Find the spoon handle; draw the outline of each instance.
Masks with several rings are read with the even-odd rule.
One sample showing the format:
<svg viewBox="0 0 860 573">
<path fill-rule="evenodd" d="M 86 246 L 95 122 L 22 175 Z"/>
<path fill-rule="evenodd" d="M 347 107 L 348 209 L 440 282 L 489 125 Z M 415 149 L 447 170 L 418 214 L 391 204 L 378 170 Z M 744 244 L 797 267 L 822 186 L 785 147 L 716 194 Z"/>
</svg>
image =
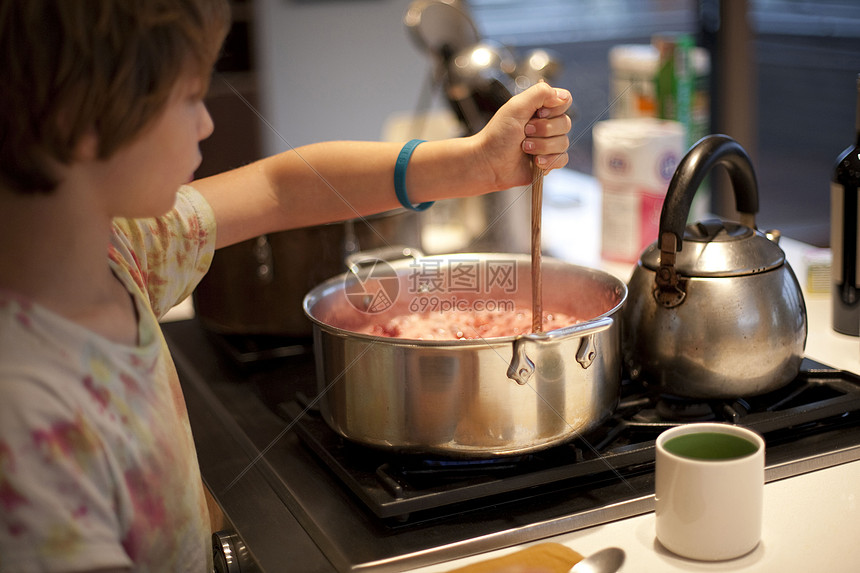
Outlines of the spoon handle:
<svg viewBox="0 0 860 573">
<path fill-rule="evenodd" d="M 542 283 L 541 260 L 541 224 L 543 179 L 544 171 L 534 162 L 532 169 L 532 193 L 531 216 L 531 269 L 532 291 L 532 330 L 537 333 L 542 331 Z"/>
<path fill-rule="evenodd" d="M 622 549 L 615 547 L 610 547 L 598 551 L 590 555 L 573 566 L 567 573 L 615 573 L 621 568 L 624 563 L 626 555 Z"/>
</svg>

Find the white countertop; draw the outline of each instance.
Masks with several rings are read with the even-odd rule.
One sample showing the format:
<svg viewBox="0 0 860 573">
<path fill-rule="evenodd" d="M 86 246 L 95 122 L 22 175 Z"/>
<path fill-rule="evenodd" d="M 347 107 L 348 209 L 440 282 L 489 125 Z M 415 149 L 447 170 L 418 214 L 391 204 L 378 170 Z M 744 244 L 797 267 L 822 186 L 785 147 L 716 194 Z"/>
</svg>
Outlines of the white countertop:
<svg viewBox="0 0 860 573">
<path fill-rule="evenodd" d="M 607 546 L 619 546 L 628 554 L 622 572 L 655 573 L 716 571 L 733 572 L 779 572 L 818 571 L 836 573 L 860 572 L 860 461 L 845 464 L 769 483 L 765 486 L 763 535 L 761 544 L 750 554 L 734 560 L 718 562 L 699 562 L 678 557 L 663 549 L 656 539 L 653 512 L 534 542 L 561 542 L 585 556 Z M 564 214 L 544 215 L 545 242 L 556 232 L 563 233 L 562 228 L 553 225 L 554 217 L 564 221 L 566 230 L 577 229 L 577 237 L 559 242 L 567 246 L 552 254 L 566 260 L 601 267 L 627 281 L 632 265 L 602 262 L 596 255 L 595 240 L 599 241 L 599 197 L 585 182 L 585 191 L 562 187 L 562 192 L 577 196 Z M 805 292 L 809 329 L 806 353 L 808 357 L 837 368 L 860 373 L 860 339 L 836 333 L 831 327 L 830 295 Z M 803 255 L 811 248 L 784 237 L 780 243 L 805 290 L 806 265 Z M 415 570 L 416 573 L 436 573 L 510 553 L 525 546 L 519 546 Z"/>
<path fill-rule="evenodd" d="M 777 572 L 818 571 L 832 573 L 855 573 L 860 570 L 860 462 L 852 462 L 771 483 L 765 485 L 763 538 L 761 544 L 752 553 L 734 560 L 713 563 L 694 561 L 678 557 L 665 550 L 656 540 L 654 514 L 650 513 L 542 540 L 562 543 L 585 556 L 607 546 L 619 546 L 628 554 L 622 572 L 657 573 L 714 571 L 735 572 Z M 830 327 L 830 298 L 820 294 L 807 296 L 810 331 L 807 352 L 809 357 L 832 366 L 860 373 L 860 339 L 834 333 Z M 414 570 L 421 573 L 441 572 L 508 553 L 521 547 L 493 552 L 448 563 Z"/>
</svg>

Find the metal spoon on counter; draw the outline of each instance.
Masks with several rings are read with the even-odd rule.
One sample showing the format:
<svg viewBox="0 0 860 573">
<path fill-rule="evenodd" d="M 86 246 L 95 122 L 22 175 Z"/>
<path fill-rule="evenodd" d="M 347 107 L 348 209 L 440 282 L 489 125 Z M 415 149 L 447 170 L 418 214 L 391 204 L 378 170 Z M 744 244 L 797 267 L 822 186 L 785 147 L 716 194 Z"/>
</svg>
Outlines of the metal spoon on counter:
<svg viewBox="0 0 860 573">
<path fill-rule="evenodd" d="M 611 547 L 600 550 L 594 553 L 577 563 L 570 569 L 569 573 L 615 573 L 623 565 L 625 558 L 625 554 L 622 549 L 615 547 Z"/>
</svg>

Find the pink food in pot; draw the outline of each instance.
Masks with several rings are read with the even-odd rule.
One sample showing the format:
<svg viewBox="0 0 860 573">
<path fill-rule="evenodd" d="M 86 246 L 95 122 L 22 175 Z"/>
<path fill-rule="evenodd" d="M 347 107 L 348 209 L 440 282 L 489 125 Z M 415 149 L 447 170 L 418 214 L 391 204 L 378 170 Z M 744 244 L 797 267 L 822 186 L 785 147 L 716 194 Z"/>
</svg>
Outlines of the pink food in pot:
<svg viewBox="0 0 860 573">
<path fill-rule="evenodd" d="M 531 332 L 532 324 L 532 314 L 530 310 L 498 311 L 451 310 L 444 312 L 431 312 L 404 314 L 395 317 L 383 323 L 372 323 L 361 331 L 367 334 L 386 337 L 428 340 L 456 340 L 494 338 L 518 335 Z M 563 313 L 545 313 L 543 315 L 543 330 L 548 331 L 572 325 L 581 321 L 576 318 Z"/>
</svg>

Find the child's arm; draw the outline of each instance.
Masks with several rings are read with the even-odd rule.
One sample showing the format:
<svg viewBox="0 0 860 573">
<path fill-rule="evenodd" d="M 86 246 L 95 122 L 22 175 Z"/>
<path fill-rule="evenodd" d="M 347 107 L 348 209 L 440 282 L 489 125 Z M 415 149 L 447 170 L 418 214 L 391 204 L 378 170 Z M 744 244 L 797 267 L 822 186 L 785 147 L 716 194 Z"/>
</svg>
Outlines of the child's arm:
<svg viewBox="0 0 860 573">
<path fill-rule="evenodd" d="M 217 222 L 217 247 L 225 246 L 266 233 L 358 217 L 399 207 L 394 188 L 394 166 L 403 143 L 329 142 L 306 146 L 267 158 L 247 166 L 195 182 L 194 186 L 202 192 L 214 210 Z M 412 204 L 454 197 L 483 194 L 530 183 L 532 155 L 546 170 L 566 165 L 570 120 L 565 114 L 572 101 L 567 91 L 540 84 L 516 96 L 503 106 L 481 132 L 470 137 L 423 143 L 415 149 L 406 172 L 406 190 Z"/>
</svg>

